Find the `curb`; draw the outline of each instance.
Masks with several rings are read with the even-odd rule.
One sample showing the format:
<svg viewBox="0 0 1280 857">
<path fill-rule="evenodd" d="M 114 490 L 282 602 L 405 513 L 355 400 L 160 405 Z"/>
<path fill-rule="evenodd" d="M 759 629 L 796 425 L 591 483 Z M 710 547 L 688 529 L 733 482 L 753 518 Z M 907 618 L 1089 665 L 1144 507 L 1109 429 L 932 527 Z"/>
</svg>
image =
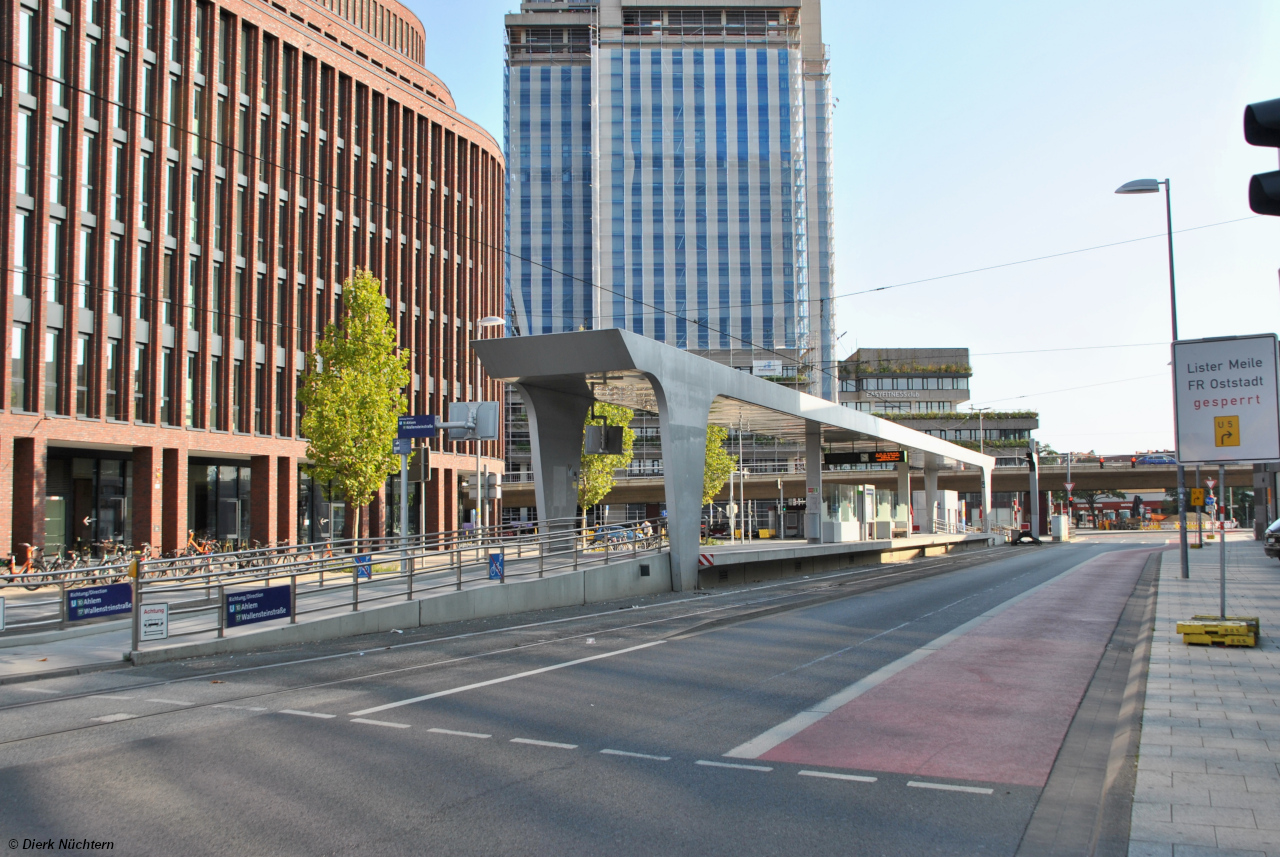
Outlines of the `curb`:
<svg viewBox="0 0 1280 857">
<path fill-rule="evenodd" d="M 118 662 L 103 662 L 56 669 L 5 677 L 0 677 L 0 686 L 24 683 L 56 678 L 129 668 L 135 666 L 127 659 L 127 655 L 122 655 L 122 660 Z"/>
<path fill-rule="evenodd" d="M 30 645 L 39 645 L 131 628 L 131 618 L 97 623 L 71 628 L 30 633 L 26 634 L 0 635 L 0 649 L 13 648 Z"/>
</svg>

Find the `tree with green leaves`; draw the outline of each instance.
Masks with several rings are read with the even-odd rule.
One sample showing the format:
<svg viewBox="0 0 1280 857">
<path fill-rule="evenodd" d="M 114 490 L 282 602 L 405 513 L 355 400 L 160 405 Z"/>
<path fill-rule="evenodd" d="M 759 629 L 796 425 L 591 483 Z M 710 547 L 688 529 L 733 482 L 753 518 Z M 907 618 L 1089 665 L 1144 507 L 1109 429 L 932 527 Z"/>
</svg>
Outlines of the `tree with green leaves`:
<svg viewBox="0 0 1280 857">
<path fill-rule="evenodd" d="M 634 415 L 631 409 L 615 404 L 596 402 L 591 413 L 585 421 L 585 426 L 621 426 L 623 430 L 623 445 L 621 455 L 589 455 L 584 453 L 581 458 L 578 501 L 583 511 L 597 504 L 606 497 L 615 484 L 615 470 L 626 468 L 632 459 L 635 431 L 629 427 Z"/>
<path fill-rule="evenodd" d="M 728 436 L 727 428 L 710 424 L 707 428 L 702 505 L 710 504 L 730 477 L 737 464 L 737 457 L 729 454 L 724 445 Z"/>
<path fill-rule="evenodd" d="M 399 458 L 391 453 L 399 416 L 407 412 L 407 401 L 401 390 L 409 383 L 408 353 L 397 353 L 396 332 L 388 316 L 380 281 L 367 270 L 359 270 L 342 285 L 342 314 L 337 323 L 327 325 L 314 351 L 307 355 L 307 370 L 296 398 L 304 410 L 300 429 L 308 441 L 307 456 L 314 462 L 306 468 L 314 480 L 325 486 L 332 481 L 354 509 L 353 532 L 359 535 L 360 511 L 399 466 Z"/>
</svg>

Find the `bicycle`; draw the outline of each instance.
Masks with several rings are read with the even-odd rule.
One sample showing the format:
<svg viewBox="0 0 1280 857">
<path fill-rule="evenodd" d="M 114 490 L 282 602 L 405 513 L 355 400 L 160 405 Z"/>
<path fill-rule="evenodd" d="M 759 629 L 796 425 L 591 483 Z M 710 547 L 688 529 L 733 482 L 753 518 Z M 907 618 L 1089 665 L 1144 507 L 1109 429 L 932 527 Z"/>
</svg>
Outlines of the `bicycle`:
<svg viewBox="0 0 1280 857">
<path fill-rule="evenodd" d="M 12 554 L 8 557 L 9 575 L 4 580 L 9 583 L 17 582 L 17 578 L 22 577 L 30 579 L 37 573 L 47 573 L 47 568 L 41 555 L 43 551 L 42 548 L 25 543 L 19 545 L 26 549 L 26 560 L 19 565 L 16 554 Z M 30 591 L 36 591 L 49 581 L 44 581 L 40 583 L 31 584 L 23 583 L 24 588 Z"/>
</svg>

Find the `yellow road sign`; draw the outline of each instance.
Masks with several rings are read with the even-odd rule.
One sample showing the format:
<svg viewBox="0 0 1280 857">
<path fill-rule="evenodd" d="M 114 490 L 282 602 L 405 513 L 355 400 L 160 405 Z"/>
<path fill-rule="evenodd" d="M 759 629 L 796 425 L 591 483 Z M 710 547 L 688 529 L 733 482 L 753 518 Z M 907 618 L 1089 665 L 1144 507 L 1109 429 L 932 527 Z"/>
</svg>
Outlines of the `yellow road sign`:
<svg viewBox="0 0 1280 857">
<path fill-rule="evenodd" d="M 1190 505 L 1194 507 L 1199 507 L 1204 505 L 1205 497 L 1205 489 L 1194 488 L 1190 490 Z"/>
<path fill-rule="evenodd" d="M 1214 418 L 1215 426 L 1215 447 L 1231 447 L 1240 446 L 1239 416 L 1220 416 Z"/>
</svg>

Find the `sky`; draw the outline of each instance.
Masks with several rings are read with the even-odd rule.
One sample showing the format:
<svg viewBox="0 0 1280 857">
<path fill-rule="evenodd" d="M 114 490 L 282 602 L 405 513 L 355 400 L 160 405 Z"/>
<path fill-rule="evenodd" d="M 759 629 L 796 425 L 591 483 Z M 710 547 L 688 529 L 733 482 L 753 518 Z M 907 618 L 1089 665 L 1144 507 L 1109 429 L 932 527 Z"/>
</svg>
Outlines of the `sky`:
<svg viewBox="0 0 1280 857">
<path fill-rule="evenodd" d="M 1251 174 L 1277 169 L 1277 151 L 1248 146 L 1241 131 L 1244 106 L 1280 96 L 1280 5 L 1273 0 L 1076 2 L 841 2 L 824 4 L 822 37 L 831 47 L 835 184 L 835 287 L 841 358 L 857 347 L 969 347 L 973 406 L 1040 412 L 1038 439 L 1056 449 L 1117 454 L 1173 447 L 1173 422 L 1169 359 L 1170 315 L 1164 195 L 1117 196 L 1112 191 L 1131 178 L 1171 179 L 1179 334 L 1182 339 L 1276 332 L 1280 315 L 1280 219 L 1253 216 L 1246 199 Z M 460 110 L 502 140 L 503 14 L 518 10 L 514 2 L 408 0 L 427 27 L 426 65 L 451 89 Z"/>
</svg>

